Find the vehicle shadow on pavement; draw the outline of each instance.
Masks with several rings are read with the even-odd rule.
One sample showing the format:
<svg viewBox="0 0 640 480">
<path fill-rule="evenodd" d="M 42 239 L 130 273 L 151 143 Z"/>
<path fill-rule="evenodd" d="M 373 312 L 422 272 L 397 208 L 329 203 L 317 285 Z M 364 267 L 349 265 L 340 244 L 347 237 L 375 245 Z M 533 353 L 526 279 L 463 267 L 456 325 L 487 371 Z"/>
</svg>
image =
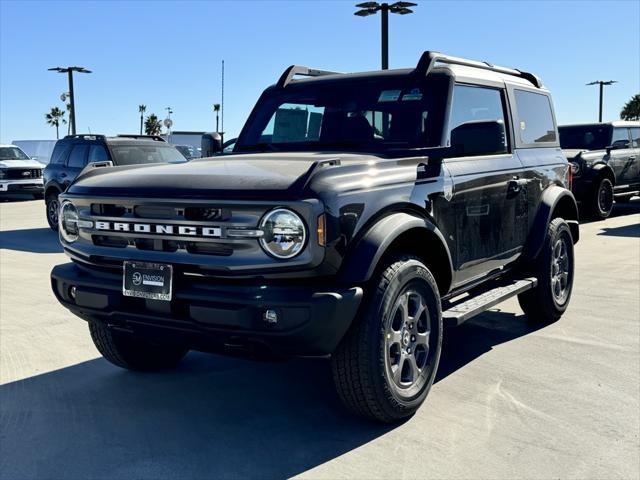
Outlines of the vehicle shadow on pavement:
<svg viewBox="0 0 640 480">
<path fill-rule="evenodd" d="M 625 237 L 640 238 L 640 224 L 633 224 L 624 226 L 609 228 L 604 226 L 601 230 L 597 235 L 602 236 L 610 236 Z"/>
<path fill-rule="evenodd" d="M 121 370 L 99 359 L 0 386 L 0 428 L 2 443 L 0 466 L 4 478 L 285 478 L 304 472 L 365 444 L 395 428 L 354 418 L 342 409 L 333 390 L 328 360 L 324 359 L 299 359 L 281 363 L 263 363 L 191 352 L 177 370 L 155 374 L 140 374 Z M 442 361 L 441 379 L 467 364 L 496 345 L 530 332 L 522 317 L 491 311 L 455 331 L 449 331 Z"/>
<path fill-rule="evenodd" d="M 57 233 L 48 228 L 36 228 L 34 229 L 13 230 L 7 231 L 0 231 L 0 249 L 37 253 L 62 253 L 63 249 L 59 241 Z"/>
</svg>

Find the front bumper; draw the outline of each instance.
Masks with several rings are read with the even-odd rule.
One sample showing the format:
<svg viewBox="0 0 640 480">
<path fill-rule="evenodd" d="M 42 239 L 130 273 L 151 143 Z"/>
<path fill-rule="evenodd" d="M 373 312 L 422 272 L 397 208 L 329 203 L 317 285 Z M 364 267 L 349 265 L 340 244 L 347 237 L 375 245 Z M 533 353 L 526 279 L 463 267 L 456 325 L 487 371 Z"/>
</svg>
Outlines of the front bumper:
<svg viewBox="0 0 640 480">
<path fill-rule="evenodd" d="M 8 180 L 0 181 L 0 192 L 25 193 L 41 193 L 44 191 L 43 182 L 43 178 L 37 179 L 13 180 Z"/>
<path fill-rule="evenodd" d="M 213 282 L 201 276 L 176 275 L 174 279 L 173 300 L 169 302 L 126 297 L 122 295 L 122 274 L 99 271 L 68 263 L 54 267 L 51 273 L 52 289 L 58 300 L 73 313 L 82 318 L 107 322 L 114 327 L 129 330 L 141 335 L 158 336 L 167 335 L 189 344 L 192 348 L 214 350 L 226 347 L 241 347 L 265 346 L 278 354 L 289 355 L 325 355 L 333 352 L 356 315 L 363 293 L 361 287 L 345 288 L 323 288 L 319 285 L 297 285 L 289 284 L 271 285 L 243 282 Z M 269 325 L 262 319 L 265 309 L 274 309 L 278 314 L 278 323 Z M 70 297 L 71 286 L 75 286 L 75 298 Z"/>
</svg>

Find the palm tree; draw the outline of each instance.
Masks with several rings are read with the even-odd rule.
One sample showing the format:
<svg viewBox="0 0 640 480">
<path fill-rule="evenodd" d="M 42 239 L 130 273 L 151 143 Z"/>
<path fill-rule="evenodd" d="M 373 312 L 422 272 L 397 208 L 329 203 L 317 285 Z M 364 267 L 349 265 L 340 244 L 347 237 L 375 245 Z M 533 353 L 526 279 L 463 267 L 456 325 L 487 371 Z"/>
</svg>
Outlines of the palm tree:
<svg viewBox="0 0 640 480">
<path fill-rule="evenodd" d="M 158 117 L 154 114 L 150 114 L 144 122 L 144 129 L 146 135 L 160 135 L 161 133 L 162 125 Z"/>
<path fill-rule="evenodd" d="M 66 113 L 57 107 L 52 107 L 50 112 L 45 114 L 46 123 L 51 126 L 55 126 L 56 130 L 56 138 L 59 139 L 59 128 L 60 124 L 66 124 L 66 120 L 63 118 Z"/>
<path fill-rule="evenodd" d="M 625 104 L 622 110 L 620 115 L 623 120 L 640 120 L 640 94 L 636 94 Z"/>
<path fill-rule="evenodd" d="M 139 108 L 140 118 L 140 135 L 142 135 L 143 131 L 143 118 L 144 114 L 146 111 L 146 105 L 142 104 L 137 108 Z"/>
</svg>

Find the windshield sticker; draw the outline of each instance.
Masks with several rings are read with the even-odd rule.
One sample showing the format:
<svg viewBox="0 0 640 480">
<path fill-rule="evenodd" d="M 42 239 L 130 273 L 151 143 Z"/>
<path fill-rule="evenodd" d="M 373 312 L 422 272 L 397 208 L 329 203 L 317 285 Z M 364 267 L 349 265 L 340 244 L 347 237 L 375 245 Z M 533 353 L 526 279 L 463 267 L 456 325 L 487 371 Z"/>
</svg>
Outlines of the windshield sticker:
<svg viewBox="0 0 640 480">
<path fill-rule="evenodd" d="M 411 92 L 405 93 L 402 97 L 402 101 L 417 101 L 421 100 L 423 96 L 419 88 L 415 88 L 410 91 Z"/>
<path fill-rule="evenodd" d="M 378 102 L 392 102 L 396 101 L 400 98 L 401 92 L 401 90 L 384 90 L 386 91 L 382 91 L 379 97 Z"/>
</svg>

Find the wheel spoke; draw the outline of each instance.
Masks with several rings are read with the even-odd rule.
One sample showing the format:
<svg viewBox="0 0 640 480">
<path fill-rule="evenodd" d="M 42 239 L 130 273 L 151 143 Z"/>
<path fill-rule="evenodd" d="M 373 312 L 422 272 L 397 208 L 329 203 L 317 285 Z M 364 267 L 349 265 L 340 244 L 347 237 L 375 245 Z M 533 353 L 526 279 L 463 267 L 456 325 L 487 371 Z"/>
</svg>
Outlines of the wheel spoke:
<svg viewBox="0 0 640 480">
<path fill-rule="evenodd" d="M 387 333 L 387 342 L 389 346 L 391 346 L 395 344 L 401 344 L 402 339 L 402 335 L 401 332 L 392 330 Z"/>
<path fill-rule="evenodd" d="M 393 366 L 392 367 L 393 381 L 398 385 L 400 385 L 402 380 L 402 370 L 407 357 L 406 354 L 402 354 L 399 360 L 397 365 Z"/>
<path fill-rule="evenodd" d="M 414 355 L 408 355 L 405 361 L 408 362 L 410 369 L 410 377 L 409 382 L 413 383 L 419 375 L 420 371 L 417 365 L 416 360 Z"/>
<path fill-rule="evenodd" d="M 415 334 L 415 339 L 416 337 L 415 344 L 418 345 L 424 345 L 428 347 L 429 343 L 430 332 L 428 331 L 423 333 L 419 333 L 419 332 Z"/>
</svg>

